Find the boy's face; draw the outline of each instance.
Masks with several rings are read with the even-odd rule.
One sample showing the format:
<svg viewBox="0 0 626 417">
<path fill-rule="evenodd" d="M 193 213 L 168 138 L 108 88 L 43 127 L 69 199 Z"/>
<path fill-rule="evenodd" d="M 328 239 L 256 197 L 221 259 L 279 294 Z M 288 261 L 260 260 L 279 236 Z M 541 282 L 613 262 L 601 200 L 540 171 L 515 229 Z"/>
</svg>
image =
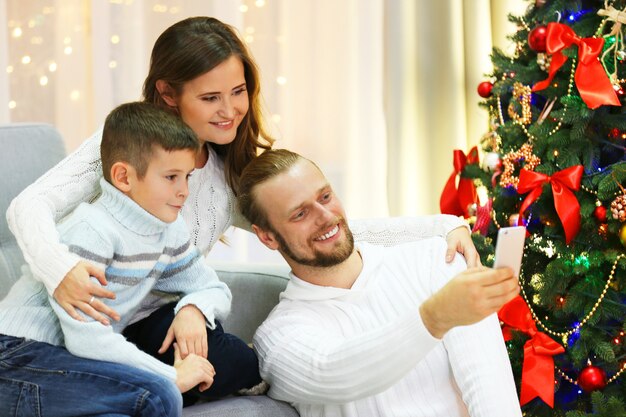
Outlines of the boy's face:
<svg viewBox="0 0 626 417">
<path fill-rule="evenodd" d="M 175 221 L 188 195 L 188 178 L 195 165 L 195 157 L 196 153 L 192 150 L 175 150 L 168 152 L 159 146 L 155 146 L 144 178 L 139 179 L 134 172 L 128 177 L 131 184 L 130 191 L 126 194 L 134 201 L 151 214 L 161 220 L 168 223 Z"/>
</svg>

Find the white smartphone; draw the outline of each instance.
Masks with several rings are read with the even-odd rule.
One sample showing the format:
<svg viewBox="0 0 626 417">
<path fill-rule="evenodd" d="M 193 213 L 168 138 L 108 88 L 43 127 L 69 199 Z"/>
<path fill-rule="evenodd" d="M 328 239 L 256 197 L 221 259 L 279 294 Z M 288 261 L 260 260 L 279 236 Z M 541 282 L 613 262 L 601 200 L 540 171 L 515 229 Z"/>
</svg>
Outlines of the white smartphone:
<svg viewBox="0 0 626 417">
<path fill-rule="evenodd" d="M 516 277 L 519 277 L 520 268 L 523 254 L 524 242 L 526 234 L 526 230 L 524 226 L 518 226 L 514 227 L 504 227 L 499 229 L 496 243 L 494 268 L 504 267 L 508 267 L 512 269 Z"/>
</svg>

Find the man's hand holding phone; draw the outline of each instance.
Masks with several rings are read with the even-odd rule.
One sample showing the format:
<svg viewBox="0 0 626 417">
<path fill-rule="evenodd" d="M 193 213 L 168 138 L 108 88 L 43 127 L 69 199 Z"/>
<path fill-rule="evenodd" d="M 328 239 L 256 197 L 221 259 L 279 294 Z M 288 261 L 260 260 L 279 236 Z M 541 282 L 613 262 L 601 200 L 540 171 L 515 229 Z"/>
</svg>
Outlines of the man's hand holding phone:
<svg viewBox="0 0 626 417">
<path fill-rule="evenodd" d="M 518 278 L 519 276 L 523 254 L 524 242 L 526 234 L 526 230 L 524 226 L 518 226 L 514 227 L 507 227 L 499 229 L 496 243 L 494 269 L 504 267 L 508 267 L 512 269 L 515 276 Z"/>
</svg>

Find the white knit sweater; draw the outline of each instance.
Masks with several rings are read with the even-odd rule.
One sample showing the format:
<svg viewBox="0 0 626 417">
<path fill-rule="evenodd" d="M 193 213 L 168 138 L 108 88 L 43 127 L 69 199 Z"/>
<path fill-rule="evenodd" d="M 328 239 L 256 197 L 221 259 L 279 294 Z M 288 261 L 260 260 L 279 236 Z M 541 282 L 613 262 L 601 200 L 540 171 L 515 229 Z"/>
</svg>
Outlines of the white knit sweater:
<svg viewBox="0 0 626 417">
<path fill-rule="evenodd" d="M 420 304 L 466 266 L 459 255 L 451 265 L 444 262 L 446 243 L 441 239 L 435 238 L 388 248 L 374 246 L 363 243 L 358 245 L 363 261 L 363 269 L 351 289 L 316 286 L 292 276 L 279 304 L 255 334 L 254 343 L 260 362 L 261 375 L 271 386 L 269 393 L 271 397 L 292 403 L 302 416 L 389 417 L 520 417 L 521 413 L 509 360 L 497 318 L 493 315 L 475 325 L 453 328 L 440 340 L 433 338 L 425 327 L 419 314 Z"/>
<path fill-rule="evenodd" d="M 101 128 L 71 154 L 28 187 L 13 200 L 7 212 L 8 223 L 35 277 L 43 282 L 49 294 L 52 294 L 61 281 L 80 259 L 69 251 L 60 241 L 55 224 L 73 210 L 82 202 L 93 201 L 99 193 L 99 180 L 102 176 L 100 149 L 102 134 Z M 236 208 L 236 199 L 225 179 L 223 163 L 209 145 L 209 160 L 203 168 L 195 170 L 189 181 L 189 197 L 182 210 L 182 214 L 190 230 L 193 242 L 205 255 L 229 226 L 233 225 L 250 230 L 250 226 Z M 425 237 L 444 236 L 451 230 L 463 225 L 463 221 L 453 216 L 438 215 L 436 216 L 408 217 L 351 221 L 350 226 L 356 240 L 385 245 L 417 240 Z"/>
</svg>

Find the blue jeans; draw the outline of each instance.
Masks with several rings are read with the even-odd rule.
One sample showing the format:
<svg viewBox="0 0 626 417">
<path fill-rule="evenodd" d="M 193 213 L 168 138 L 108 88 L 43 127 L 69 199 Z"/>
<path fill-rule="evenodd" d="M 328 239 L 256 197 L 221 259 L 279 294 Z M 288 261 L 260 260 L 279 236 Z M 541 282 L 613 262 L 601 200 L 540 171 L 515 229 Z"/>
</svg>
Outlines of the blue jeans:
<svg viewBox="0 0 626 417">
<path fill-rule="evenodd" d="M 156 374 L 121 364 L 86 359 L 74 356 L 64 348 L 40 342 L 0 334 L 0 416 L 83 416 L 88 415 L 160 417 L 182 416 L 182 396 L 174 383 Z"/>
</svg>

